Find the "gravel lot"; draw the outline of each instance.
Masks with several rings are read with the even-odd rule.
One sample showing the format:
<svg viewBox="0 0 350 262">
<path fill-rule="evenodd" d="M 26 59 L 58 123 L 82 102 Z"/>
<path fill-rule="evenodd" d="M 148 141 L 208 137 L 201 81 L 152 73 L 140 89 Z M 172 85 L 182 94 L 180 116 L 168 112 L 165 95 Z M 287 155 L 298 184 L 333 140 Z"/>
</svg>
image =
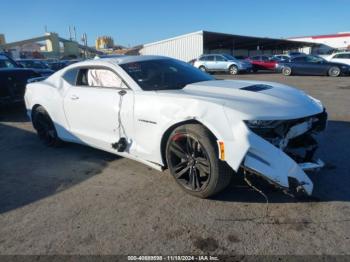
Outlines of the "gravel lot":
<svg viewBox="0 0 350 262">
<path fill-rule="evenodd" d="M 167 172 L 161 173 L 136 162 L 83 146 L 70 144 L 58 149 L 47 148 L 40 143 L 22 110 L 0 110 L 0 254 L 142 254 L 146 255 L 165 254 L 226 254 L 237 255 L 262 254 L 350 254 L 350 110 L 350 77 L 331 78 L 327 77 L 284 77 L 278 74 L 261 73 L 263 74 L 233 76 L 215 75 L 219 78 L 249 79 L 282 82 L 301 88 L 325 103 L 330 116 L 328 130 L 322 138 L 319 154 L 327 166 L 319 173 L 311 175 L 315 183 L 314 200 L 306 202 L 299 202 L 268 186 L 257 181 L 269 198 L 268 213 L 265 217 L 267 206 L 263 197 L 245 185 L 240 177 L 235 178 L 228 189 L 214 199 L 206 200 L 198 199 L 183 193 Z"/>
</svg>

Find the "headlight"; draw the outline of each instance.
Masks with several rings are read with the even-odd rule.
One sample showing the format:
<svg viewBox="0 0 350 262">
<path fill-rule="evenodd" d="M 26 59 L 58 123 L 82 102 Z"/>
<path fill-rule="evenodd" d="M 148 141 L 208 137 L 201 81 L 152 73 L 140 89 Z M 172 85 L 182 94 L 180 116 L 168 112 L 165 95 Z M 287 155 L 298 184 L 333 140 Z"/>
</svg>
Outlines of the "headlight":
<svg viewBox="0 0 350 262">
<path fill-rule="evenodd" d="M 258 128 L 274 128 L 281 122 L 277 120 L 246 120 L 245 123 L 248 127 L 253 129 Z"/>
</svg>

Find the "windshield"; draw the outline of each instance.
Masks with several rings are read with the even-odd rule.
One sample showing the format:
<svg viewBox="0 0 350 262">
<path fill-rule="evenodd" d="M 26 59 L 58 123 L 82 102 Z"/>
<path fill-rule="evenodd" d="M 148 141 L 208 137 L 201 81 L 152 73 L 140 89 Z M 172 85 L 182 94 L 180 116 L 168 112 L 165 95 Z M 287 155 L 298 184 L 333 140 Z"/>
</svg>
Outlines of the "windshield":
<svg viewBox="0 0 350 262">
<path fill-rule="evenodd" d="M 306 58 L 307 62 L 316 63 L 324 62 L 326 60 L 322 58 L 317 56 L 307 56 Z"/>
<path fill-rule="evenodd" d="M 169 59 L 159 59 L 153 60 L 127 63 L 119 65 L 139 84 L 142 89 L 147 91 L 154 90 L 169 90 L 182 89 L 187 85 L 192 83 L 211 80 L 215 80 L 213 77 L 203 72 L 189 64 L 177 60 Z"/>
<path fill-rule="evenodd" d="M 23 66 L 23 67 L 28 68 L 43 69 L 47 69 L 47 66 L 46 68 L 45 64 L 40 61 L 35 61 L 29 60 L 31 61 L 27 60 L 29 61 L 19 61 L 17 62 Z"/>
<path fill-rule="evenodd" d="M 15 68 L 18 66 L 6 57 L 6 56 L 0 55 L 0 68 Z"/>
<path fill-rule="evenodd" d="M 223 56 L 229 60 L 237 60 L 234 56 L 227 54 L 223 54 Z"/>
</svg>

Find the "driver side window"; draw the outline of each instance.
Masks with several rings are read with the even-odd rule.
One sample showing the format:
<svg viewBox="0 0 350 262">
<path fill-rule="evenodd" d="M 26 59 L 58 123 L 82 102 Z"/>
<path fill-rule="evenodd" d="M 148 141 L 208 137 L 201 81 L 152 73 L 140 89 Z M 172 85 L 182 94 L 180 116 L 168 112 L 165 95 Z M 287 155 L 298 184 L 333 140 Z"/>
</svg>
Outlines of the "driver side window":
<svg viewBox="0 0 350 262">
<path fill-rule="evenodd" d="M 224 57 L 220 56 L 215 56 L 216 60 L 217 61 L 222 62 L 220 61 L 225 61 Z"/>
<path fill-rule="evenodd" d="M 123 81 L 122 80 L 117 74 L 112 71 L 108 69 L 102 68 L 83 68 L 79 70 L 79 71 L 77 79 L 77 85 L 80 86 L 85 86 L 97 88 L 127 88 Z"/>
</svg>

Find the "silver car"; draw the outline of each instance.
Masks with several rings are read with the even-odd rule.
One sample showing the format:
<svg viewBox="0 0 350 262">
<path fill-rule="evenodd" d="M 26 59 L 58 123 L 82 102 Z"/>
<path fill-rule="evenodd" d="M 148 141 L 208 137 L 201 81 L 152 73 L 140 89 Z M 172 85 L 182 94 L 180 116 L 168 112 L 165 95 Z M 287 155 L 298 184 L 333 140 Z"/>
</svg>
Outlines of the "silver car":
<svg viewBox="0 0 350 262">
<path fill-rule="evenodd" d="M 248 72 L 252 70 L 252 64 L 247 61 L 239 60 L 232 56 L 233 55 L 225 54 L 206 54 L 201 56 L 195 61 L 194 61 L 193 65 L 203 71 L 208 72 L 213 72 L 217 71 L 226 72 L 230 73 L 231 75 L 235 75 L 243 71 Z"/>
</svg>

